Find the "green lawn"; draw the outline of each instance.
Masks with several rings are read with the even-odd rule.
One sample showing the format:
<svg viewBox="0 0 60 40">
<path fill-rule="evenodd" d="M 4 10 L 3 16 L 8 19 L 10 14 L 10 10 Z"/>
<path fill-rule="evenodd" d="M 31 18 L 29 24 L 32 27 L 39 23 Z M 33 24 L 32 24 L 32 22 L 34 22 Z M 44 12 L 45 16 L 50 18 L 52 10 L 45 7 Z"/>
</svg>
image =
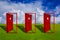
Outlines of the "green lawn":
<svg viewBox="0 0 60 40">
<path fill-rule="evenodd" d="M 18 27 L 18 32 L 16 33 L 6 33 L 6 28 L 5 30 L 6 26 L 5 28 L 6 25 L 4 24 L 0 24 L 0 40 L 60 40 L 60 24 L 57 24 L 55 25 L 56 29 L 55 27 L 56 31 L 55 33 L 45 33 L 38 29 L 40 28 L 36 27 L 36 33 L 26 33 L 22 30 L 21 31 L 20 27 L 23 28 L 24 25 L 23 24 L 19 24 Z M 44 25 L 40 24 L 37 24 L 37 26 L 41 27 L 42 26 Z M 39 25 L 40 25 L 41 26 L 39 26 Z M 33 27 L 34 27 L 34 26 L 33 25 Z"/>
</svg>

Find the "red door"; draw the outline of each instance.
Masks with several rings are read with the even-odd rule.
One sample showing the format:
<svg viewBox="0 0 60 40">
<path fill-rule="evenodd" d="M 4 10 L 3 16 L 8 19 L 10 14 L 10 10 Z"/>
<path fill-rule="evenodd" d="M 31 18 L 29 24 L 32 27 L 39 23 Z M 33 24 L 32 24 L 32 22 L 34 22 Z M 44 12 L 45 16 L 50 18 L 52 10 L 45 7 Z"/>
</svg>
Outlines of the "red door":
<svg viewBox="0 0 60 40">
<path fill-rule="evenodd" d="M 12 29 L 13 31 L 13 15 L 8 13 L 6 15 L 6 28 L 7 30 L 5 31 L 10 32 Z"/>
<path fill-rule="evenodd" d="M 25 32 L 27 32 L 31 30 L 32 30 L 32 15 L 26 13 L 25 16 Z"/>
<path fill-rule="evenodd" d="M 50 30 L 50 15 L 45 13 L 44 14 L 44 32 L 46 32 Z"/>
</svg>

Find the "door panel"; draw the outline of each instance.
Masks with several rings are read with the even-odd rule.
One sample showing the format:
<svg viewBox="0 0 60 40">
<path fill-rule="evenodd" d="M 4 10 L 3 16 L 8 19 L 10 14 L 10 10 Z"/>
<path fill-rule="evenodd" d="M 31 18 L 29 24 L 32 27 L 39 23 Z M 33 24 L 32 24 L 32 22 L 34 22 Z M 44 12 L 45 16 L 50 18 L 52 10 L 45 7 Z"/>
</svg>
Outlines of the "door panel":
<svg viewBox="0 0 60 40">
<path fill-rule="evenodd" d="M 44 32 L 46 32 L 50 30 L 50 15 L 45 13 L 44 14 Z"/>
<path fill-rule="evenodd" d="M 10 32 L 12 29 L 13 31 L 13 15 L 8 13 L 6 15 L 6 28 L 7 30 L 5 31 Z"/>
<path fill-rule="evenodd" d="M 31 30 L 32 30 L 32 15 L 26 13 L 25 16 L 25 32 L 27 32 Z"/>
</svg>

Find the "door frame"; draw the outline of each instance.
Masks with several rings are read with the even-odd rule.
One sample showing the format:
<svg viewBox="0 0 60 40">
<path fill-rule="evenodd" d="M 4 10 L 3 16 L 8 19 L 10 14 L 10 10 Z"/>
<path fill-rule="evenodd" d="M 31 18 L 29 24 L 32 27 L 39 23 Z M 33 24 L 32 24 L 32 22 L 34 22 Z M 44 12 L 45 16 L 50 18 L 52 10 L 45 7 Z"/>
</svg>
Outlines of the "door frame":
<svg viewBox="0 0 60 40">
<path fill-rule="evenodd" d="M 47 13 L 48 14 L 51 16 L 51 15 L 52 14 L 53 14 L 53 28 L 52 32 L 46 32 L 49 33 L 55 33 L 56 29 L 55 31 L 56 20 L 55 16 L 56 16 L 54 12 L 53 13 Z M 51 25 L 51 23 L 49 24 Z M 52 26 L 50 26 L 50 27 L 51 27 Z M 50 18 L 51 19 L 51 17 Z M 50 20 L 50 21 L 51 21 L 51 20 Z"/>
<path fill-rule="evenodd" d="M 34 20 L 35 18 L 34 23 L 34 32 L 31 33 L 35 33 L 36 31 L 36 13 L 32 13 L 30 12 L 28 13 L 28 12 L 24 14 L 30 14 L 30 15 L 34 14 Z M 25 28 L 25 23 L 24 26 Z M 25 31 L 25 30 L 24 29 L 24 31 Z"/>
<path fill-rule="evenodd" d="M 16 31 L 14 32 L 7 32 L 10 33 L 17 33 L 18 31 L 18 19 L 17 21 L 18 17 L 17 13 L 12 12 L 8 12 L 5 14 L 13 14 L 11 15 L 15 14 L 16 16 Z M 7 23 L 7 21 L 5 22 Z M 7 26 L 7 24 L 5 25 Z"/>
</svg>

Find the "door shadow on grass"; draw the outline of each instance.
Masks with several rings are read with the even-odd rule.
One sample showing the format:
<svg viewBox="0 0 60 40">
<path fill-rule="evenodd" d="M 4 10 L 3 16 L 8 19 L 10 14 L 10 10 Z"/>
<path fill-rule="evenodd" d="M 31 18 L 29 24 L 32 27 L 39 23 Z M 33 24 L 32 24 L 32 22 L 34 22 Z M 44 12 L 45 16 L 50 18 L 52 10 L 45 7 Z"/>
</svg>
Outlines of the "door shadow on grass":
<svg viewBox="0 0 60 40">
<path fill-rule="evenodd" d="M 0 25 L 1 28 L 6 31 L 6 26 L 4 25 Z"/>
<path fill-rule="evenodd" d="M 22 25 L 18 25 L 18 27 L 21 31 L 26 32 L 24 30 L 24 26 Z"/>
<path fill-rule="evenodd" d="M 44 32 L 44 30 L 42 25 L 36 25 L 37 28 L 42 32 Z"/>
</svg>

